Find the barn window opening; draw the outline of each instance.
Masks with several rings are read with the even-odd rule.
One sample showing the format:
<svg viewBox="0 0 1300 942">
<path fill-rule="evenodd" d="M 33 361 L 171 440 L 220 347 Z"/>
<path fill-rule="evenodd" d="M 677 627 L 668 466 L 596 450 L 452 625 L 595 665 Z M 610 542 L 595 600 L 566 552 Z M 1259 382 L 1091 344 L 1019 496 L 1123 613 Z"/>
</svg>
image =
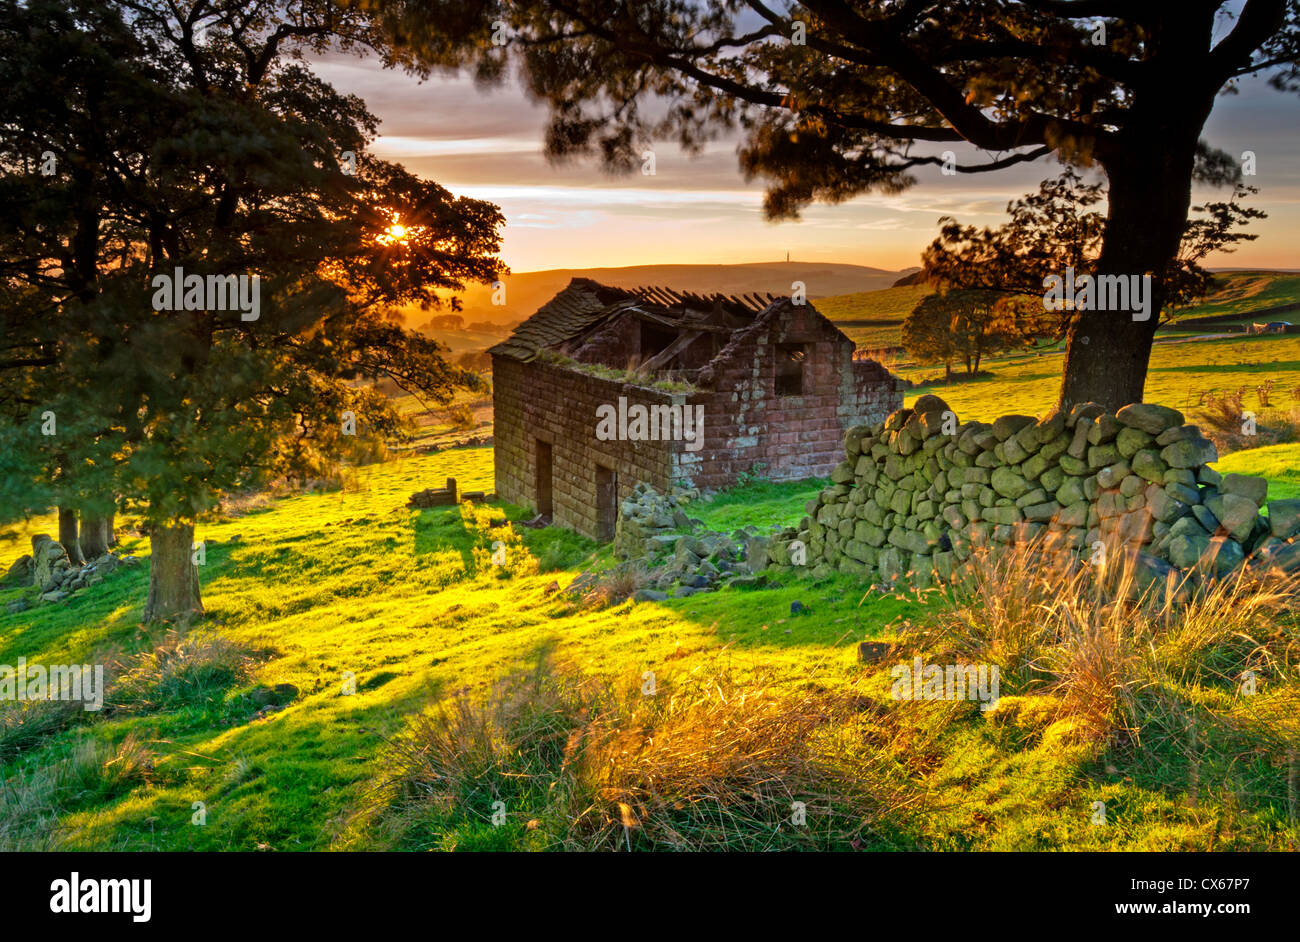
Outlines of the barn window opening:
<svg viewBox="0 0 1300 942">
<path fill-rule="evenodd" d="M 807 344 L 779 344 L 777 348 L 775 392 L 777 396 L 785 397 L 802 395 L 805 390 L 805 373 L 808 361 Z"/>
<path fill-rule="evenodd" d="M 663 329 L 642 321 L 640 340 L 640 357 L 642 362 L 650 359 L 664 350 L 677 339 L 679 333 L 674 331 Z"/>
</svg>

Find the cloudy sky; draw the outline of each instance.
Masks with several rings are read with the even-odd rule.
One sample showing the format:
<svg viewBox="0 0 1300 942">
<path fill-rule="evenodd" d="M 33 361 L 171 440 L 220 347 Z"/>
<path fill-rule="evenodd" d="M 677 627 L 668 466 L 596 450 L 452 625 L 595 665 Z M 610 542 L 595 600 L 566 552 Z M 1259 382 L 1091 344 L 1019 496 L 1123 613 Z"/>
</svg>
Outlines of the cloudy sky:
<svg viewBox="0 0 1300 942">
<path fill-rule="evenodd" d="M 942 176 L 938 168 L 923 168 L 913 189 L 896 196 L 862 196 L 846 204 L 810 207 L 799 222 L 769 223 L 761 215 L 761 182 L 746 184 L 738 170 L 735 141 L 719 142 L 701 157 L 689 158 L 669 142 L 656 147 L 656 175 L 606 176 L 593 164 L 553 166 L 541 154 L 546 109 L 529 101 L 519 88 L 478 89 L 467 79 L 436 77 L 424 83 L 367 59 L 333 57 L 316 63 L 317 71 L 341 91 L 359 94 L 382 120 L 376 152 L 459 193 L 496 202 L 507 216 L 502 256 L 514 271 L 661 263 L 732 263 L 782 260 L 845 262 L 895 270 L 918 264 L 920 251 L 935 237 L 938 217 L 952 214 L 965 223 L 995 224 L 1003 220 L 1007 201 L 1036 189 L 1038 181 L 1059 172 L 1054 164 L 1040 163 L 983 175 Z M 1246 84 L 1239 95 L 1221 97 L 1205 134 L 1211 143 L 1237 156 L 1249 149 L 1257 154 L 1258 174 L 1249 181 L 1261 189 L 1253 203 L 1271 217 L 1253 227 L 1260 239 L 1210 263 L 1227 267 L 1300 268 L 1300 157 L 1296 147 L 1300 97 L 1283 95 L 1256 81 Z M 1197 192 L 1197 198 L 1224 198 L 1226 191 Z"/>
</svg>

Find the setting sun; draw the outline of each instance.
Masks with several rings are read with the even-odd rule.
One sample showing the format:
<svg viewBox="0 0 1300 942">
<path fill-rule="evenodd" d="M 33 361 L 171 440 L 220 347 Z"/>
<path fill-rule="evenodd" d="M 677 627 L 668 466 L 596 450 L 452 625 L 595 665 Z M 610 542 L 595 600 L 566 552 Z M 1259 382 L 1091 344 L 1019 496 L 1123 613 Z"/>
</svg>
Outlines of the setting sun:
<svg viewBox="0 0 1300 942">
<path fill-rule="evenodd" d="M 377 237 L 377 241 L 383 245 L 406 244 L 415 233 L 415 227 L 409 227 L 403 224 L 399 215 L 394 214 L 391 222 Z"/>
</svg>

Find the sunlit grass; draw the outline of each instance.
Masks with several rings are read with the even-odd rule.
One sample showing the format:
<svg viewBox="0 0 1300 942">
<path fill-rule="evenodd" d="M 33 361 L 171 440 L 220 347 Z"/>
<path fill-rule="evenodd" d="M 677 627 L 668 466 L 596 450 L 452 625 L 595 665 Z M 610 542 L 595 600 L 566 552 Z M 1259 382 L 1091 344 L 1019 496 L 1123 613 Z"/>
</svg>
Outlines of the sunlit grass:
<svg viewBox="0 0 1300 942">
<path fill-rule="evenodd" d="M 625 603 L 597 611 L 581 610 L 550 585 L 566 586 L 588 561 L 609 563 L 608 551 L 564 531 L 503 528 L 489 522 L 530 516 L 524 508 L 451 508 L 412 512 L 404 506 L 409 493 L 456 476 L 464 489 L 491 489 L 491 449 L 461 449 L 359 469 L 353 484 L 337 492 L 293 496 L 198 529 L 207 546 L 207 564 L 201 573 L 208 626 L 235 644 L 268 653 L 254 680 L 223 689 L 219 697 L 125 715 L 89 716 L 8 765 L 8 772 L 39 766 L 81 729 L 112 745 L 133 731 L 157 754 L 150 781 L 104 802 L 89 794 L 61 809 L 59 836 L 61 847 L 134 849 L 306 849 L 332 846 L 338 823 L 365 790 L 386 742 L 426 704 L 457 690 L 482 690 L 498 676 L 550 651 L 592 673 L 642 672 L 669 664 L 680 670 L 721 651 L 739 678 L 759 670 L 779 670 L 797 677 L 816 669 L 834 677 L 851 665 L 853 639 L 879 629 L 912 603 L 887 598 L 861 608 L 846 579 L 816 587 L 801 579 L 772 591 L 719 593 L 660 604 Z M 138 629 L 148 565 L 118 570 L 105 584 L 65 604 L 0 616 L 0 664 L 20 656 L 52 663 L 88 661 L 107 650 L 149 650 L 160 640 Z M 249 692 L 253 684 L 293 684 L 300 693 L 285 709 L 261 715 Z M 499 539 L 512 548 L 506 572 L 491 564 L 491 546 Z M 191 825 L 192 802 L 204 801 L 207 824 Z M 4 546 L 6 560 L 27 542 L 12 535 Z M 790 618 L 790 603 L 806 604 L 813 614 Z M 355 676 L 356 695 L 342 695 L 347 672 Z M 147 555 L 147 541 L 134 539 L 125 548 Z M 5 590 L 0 604 L 22 592 Z"/>
</svg>

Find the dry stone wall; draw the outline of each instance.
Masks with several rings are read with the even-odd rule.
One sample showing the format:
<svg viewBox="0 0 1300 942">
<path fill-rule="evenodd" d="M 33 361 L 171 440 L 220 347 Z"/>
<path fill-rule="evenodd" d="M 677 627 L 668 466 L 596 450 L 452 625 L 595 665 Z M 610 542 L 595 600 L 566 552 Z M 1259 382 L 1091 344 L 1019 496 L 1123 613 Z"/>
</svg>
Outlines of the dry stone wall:
<svg viewBox="0 0 1300 942">
<path fill-rule="evenodd" d="M 11 566 L 2 582 L 7 584 L 32 586 L 36 590 L 31 599 L 21 598 L 7 604 L 7 612 L 13 613 L 25 610 L 37 599 L 43 603 L 62 602 L 82 590 L 96 585 L 120 566 L 139 564 L 135 556 L 107 553 L 83 565 L 72 563 L 63 545 L 45 533 L 32 537 L 32 554 L 19 557 Z"/>
<path fill-rule="evenodd" d="M 1093 402 L 1041 419 L 1020 415 L 1003 416 L 993 423 L 961 422 L 940 398 L 927 395 L 878 424 L 850 428 L 844 440 L 845 459 L 831 473 L 832 484 L 810 503 L 798 534 L 810 567 L 854 573 L 873 581 L 892 582 L 904 577 L 919 587 L 947 577 L 980 547 L 996 547 L 1040 537 L 1049 549 L 1088 558 L 1117 548 L 1135 552 L 1146 567 L 1158 574 L 1180 569 L 1222 575 L 1247 561 L 1300 569 L 1300 500 L 1276 500 L 1266 505 L 1267 480 L 1217 472 L 1207 465 L 1218 458 L 1215 447 L 1174 408 L 1138 402 L 1111 414 Z M 793 543 L 774 549 L 774 560 L 785 562 Z"/>
</svg>

